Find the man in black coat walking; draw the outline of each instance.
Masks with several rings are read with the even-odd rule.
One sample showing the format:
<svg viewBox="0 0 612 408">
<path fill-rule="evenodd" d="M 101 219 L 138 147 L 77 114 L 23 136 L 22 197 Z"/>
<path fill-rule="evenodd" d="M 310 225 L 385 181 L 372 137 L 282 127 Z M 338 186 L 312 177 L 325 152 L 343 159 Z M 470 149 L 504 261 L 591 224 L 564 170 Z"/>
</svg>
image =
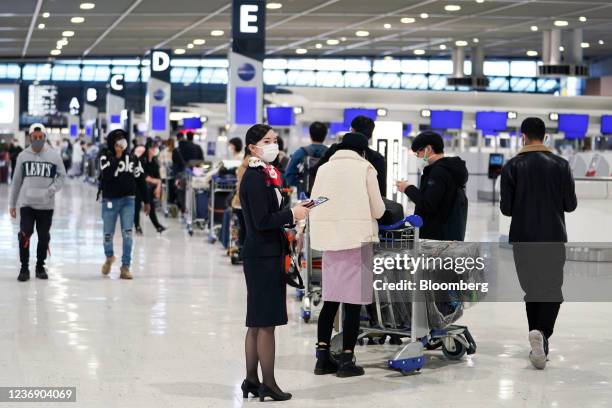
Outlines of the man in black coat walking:
<svg viewBox="0 0 612 408">
<path fill-rule="evenodd" d="M 525 293 L 526 309 L 529 327 L 529 339 L 531 347 L 530 360 L 536 369 L 545 369 L 548 353 L 548 340 L 552 335 L 562 300 L 563 269 L 565 262 L 565 243 L 567 239 L 565 220 L 565 212 L 575 211 L 577 204 L 573 176 L 568 162 L 550 151 L 543 143 L 545 135 L 545 124 L 540 118 L 526 118 L 521 126 L 524 144 L 523 149 L 502 168 L 500 209 L 504 215 L 512 217 L 509 236 L 509 240 L 513 245 L 513 253 L 520 284 Z"/>
</svg>

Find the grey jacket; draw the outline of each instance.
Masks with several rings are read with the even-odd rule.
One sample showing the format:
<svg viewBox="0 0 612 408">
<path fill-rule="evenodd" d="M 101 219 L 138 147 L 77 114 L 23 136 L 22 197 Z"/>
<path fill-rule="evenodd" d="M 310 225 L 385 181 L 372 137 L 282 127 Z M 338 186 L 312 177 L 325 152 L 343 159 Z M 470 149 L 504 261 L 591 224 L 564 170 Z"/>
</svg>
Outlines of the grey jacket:
<svg viewBox="0 0 612 408">
<path fill-rule="evenodd" d="M 47 210 L 54 208 L 54 199 L 55 193 L 61 189 L 63 185 L 66 173 L 60 154 L 46 143 L 43 148 L 39 153 L 35 153 L 30 146 L 20 153 L 17 160 L 12 182 L 10 196 L 10 208 L 17 208 L 17 203 L 19 203 L 19 207 L 30 207 L 34 209 Z"/>
</svg>

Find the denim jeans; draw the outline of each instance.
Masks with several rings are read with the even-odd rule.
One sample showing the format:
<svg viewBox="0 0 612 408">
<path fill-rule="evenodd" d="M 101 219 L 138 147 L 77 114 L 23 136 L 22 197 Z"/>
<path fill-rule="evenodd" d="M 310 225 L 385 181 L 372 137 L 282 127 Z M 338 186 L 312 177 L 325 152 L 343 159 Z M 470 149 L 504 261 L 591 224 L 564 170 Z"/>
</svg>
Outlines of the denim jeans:
<svg viewBox="0 0 612 408">
<path fill-rule="evenodd" d="M 133 243 L 133 227 L 135 208 L 135 199 L 134 196 L 111 199 L 102 199 L 102 211 L 104 243 L 104 250 L 106 257 L 110 257 L 114 255 L 113 246 L 113 240 L 117 219 L 120 218 L 121 231 L 123 243 L 122 266 L 130 267 L 131 261 L 131 255 Z"/>
</svg>

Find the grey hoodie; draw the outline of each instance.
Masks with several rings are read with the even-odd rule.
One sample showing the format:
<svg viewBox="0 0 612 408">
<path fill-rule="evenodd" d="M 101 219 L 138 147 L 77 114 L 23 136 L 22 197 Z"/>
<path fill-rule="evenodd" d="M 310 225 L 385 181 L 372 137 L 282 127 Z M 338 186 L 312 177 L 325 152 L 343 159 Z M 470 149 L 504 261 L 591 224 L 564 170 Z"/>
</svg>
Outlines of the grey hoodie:
<svg viewBox="0 0 612 408">
<path fill-rule="evenodd" d="M 62 188 L 66 173 L 60 154 L 46 143 L 43 148 L 39 153 L 35 153 L 30 146 L 23 151 L 18 155 L 12 182 L 10 198 L 10 208 L 17 208 L 17 203 L 19 202 L 20 207 L 30 207 L 34 209 L 45 210 L 49 210 L 54 208 L 54 195 Z"/>
</svg>

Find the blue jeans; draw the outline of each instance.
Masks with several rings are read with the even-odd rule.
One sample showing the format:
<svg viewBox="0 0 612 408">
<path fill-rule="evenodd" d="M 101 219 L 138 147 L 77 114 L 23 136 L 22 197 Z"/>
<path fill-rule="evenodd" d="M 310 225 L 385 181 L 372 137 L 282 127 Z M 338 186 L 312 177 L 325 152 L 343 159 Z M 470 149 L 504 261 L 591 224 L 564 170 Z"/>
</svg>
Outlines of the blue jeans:
<svg viewBox="0 0 612 408">
<path fill-rule="evenodd" d="M 135 209 L 135 197 L 123 197 L 112 199 L 102 199 L 102 206 L 103 231 L 104 239 L 104 250 L 106 257 L 110 257 L 114 255 L 113 246 L 113 240 L 117 219 L 120 219 L 122 237 L 123 243 L 122 266 L 130 267 L 131 261 L 131 255 L 133 243 L 132 235 Z"/>
</svg>

